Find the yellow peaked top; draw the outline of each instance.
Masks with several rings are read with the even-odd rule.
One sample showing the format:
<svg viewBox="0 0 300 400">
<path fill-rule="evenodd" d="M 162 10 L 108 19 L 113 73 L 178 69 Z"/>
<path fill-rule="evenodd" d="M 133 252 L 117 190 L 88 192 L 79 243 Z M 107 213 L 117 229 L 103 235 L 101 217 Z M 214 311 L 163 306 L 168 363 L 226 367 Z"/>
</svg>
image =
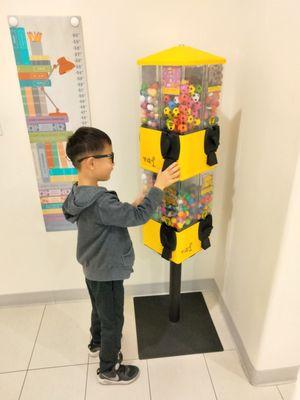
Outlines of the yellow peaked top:
<svg viewBox="0 0 300 400">
<path fill-rule="evenodd" d="M 140 65 L 163 65 L 168 66 L 195 65 L 218 64 L 223 64 L 226 62 L 225 58 L 214 55 L 188 46 L 183 45 L 179 45 L 154 54 L 144 58 L 139 59 L 137 62 Z"/>
</svg>

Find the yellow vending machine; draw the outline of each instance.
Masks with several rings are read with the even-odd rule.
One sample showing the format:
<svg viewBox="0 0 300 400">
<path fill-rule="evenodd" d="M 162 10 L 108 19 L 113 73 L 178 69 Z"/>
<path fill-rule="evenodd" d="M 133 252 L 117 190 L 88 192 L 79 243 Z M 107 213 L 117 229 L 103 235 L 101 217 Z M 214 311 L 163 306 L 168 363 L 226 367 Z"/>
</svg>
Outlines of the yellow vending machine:
<svg viewBox="0 0 300 400">
<path fill-rule="evenodd" d="M 180 324 L 181 301 L 185 298 L 181 295 L 181 274 L 182 262 L 200 251 L 210 247 L 210 235 L 212 227 L 213 171 L 217 164 L 217 151 L 220 139 L 220 130 L 218 113 L 222 83 L 224 58 L 188 46 L 180 45 L 137 60 L 141 70 L 140 103 L 140 165 L 142 169 L 142 181 L 148 191 L 155 181 L 157 172 L 166 168 L 175 161 L 180 165 L 180 181 L 165 190 L 162 204 L 157 209 L 150 220 L 143 227 L 143 243 L 170 262 L 170 278 L 169 317 L 170 322 Z M 135 299 L 135 308 L 137 314 L 141 300 Z M 149 346 L 139 342 L 139 351 L 144 345 L 149 351 Z M 147 351 L 142 356 L 151 357 L 151 352 Z M 146 312 L 141 309 L 141 316 Z M 154 356 L 160 356 L 154 352 Z"/>
</svg>

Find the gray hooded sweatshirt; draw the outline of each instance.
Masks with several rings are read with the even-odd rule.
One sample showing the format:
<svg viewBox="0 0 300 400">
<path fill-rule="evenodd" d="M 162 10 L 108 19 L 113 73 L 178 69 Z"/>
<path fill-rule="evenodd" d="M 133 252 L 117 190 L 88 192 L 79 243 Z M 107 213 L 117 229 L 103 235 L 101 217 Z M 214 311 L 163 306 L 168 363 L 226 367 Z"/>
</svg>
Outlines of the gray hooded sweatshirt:
<svg viewBox="0 0 300 400">
<path fill-rule="evenodd" d="M 155 210 L 162 201 L 163 191 L 155 187 L 151 188 L 141 204 L 136 207 L 126 202 L 120 202 L 116 192 L 107 190 L 106 188 L 98 186 L 78 186 L 78 181 L 73 186 L 62 207 L 65 218 L 72 223 L 77 223 L 78 230 L 76 258 L 83 268 L 84 273 L 87 279 L 97 281 L 102 281 L 123 280 L 129 278 L 131 273 L 135 258 L 134 251 L 127 227 L 142 225 L 148 221 Z"/>
</svg>

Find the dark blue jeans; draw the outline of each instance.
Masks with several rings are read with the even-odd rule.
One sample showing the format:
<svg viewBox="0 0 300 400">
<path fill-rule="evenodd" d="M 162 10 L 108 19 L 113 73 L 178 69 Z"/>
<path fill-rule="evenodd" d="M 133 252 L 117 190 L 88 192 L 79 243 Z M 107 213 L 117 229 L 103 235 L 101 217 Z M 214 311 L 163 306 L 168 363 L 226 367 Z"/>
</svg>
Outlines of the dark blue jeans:
<svg viewBox="0 0 300 400">
<path fill-rule="evenodd" d="M 101 345 L 101 350 L 99 355 L 100 361 L 100 372 L 104 372 L 110 370 L 118 362 L 118 354 L 121 349 L 122 330 L 124 322 L 124 289 L 122 280 L 116 281 L 106 281 L 102 282 L 85 279 L 89 293 L 92 305 L 91 322 L 90 332 L 94 343 Z"/>
</svg>

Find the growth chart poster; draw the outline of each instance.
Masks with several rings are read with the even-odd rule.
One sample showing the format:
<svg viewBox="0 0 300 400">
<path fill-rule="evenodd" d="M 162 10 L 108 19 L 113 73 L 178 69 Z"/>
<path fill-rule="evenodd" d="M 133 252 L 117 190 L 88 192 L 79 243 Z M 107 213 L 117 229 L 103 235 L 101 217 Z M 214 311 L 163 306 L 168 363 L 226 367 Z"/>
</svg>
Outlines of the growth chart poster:
<svg viewBox="0 0 300 400">
<path fill-rule="evenodd" d="M 76 229 L 76 225 L 65 220 L 61 207 L 73 184 L 77 179 L 77 171 L 66 157 L 65 151 L 67 139 L 79 126 L 90 126 L 90 114 L 81 19 L 80 17 L 16 16 L 9 16 L 8 20 L 23 105 L 26 121 L 27 130 L 32 152 L 40 198 L 41 209 L 46 231 L 59 231 Z"/>
</svg>

